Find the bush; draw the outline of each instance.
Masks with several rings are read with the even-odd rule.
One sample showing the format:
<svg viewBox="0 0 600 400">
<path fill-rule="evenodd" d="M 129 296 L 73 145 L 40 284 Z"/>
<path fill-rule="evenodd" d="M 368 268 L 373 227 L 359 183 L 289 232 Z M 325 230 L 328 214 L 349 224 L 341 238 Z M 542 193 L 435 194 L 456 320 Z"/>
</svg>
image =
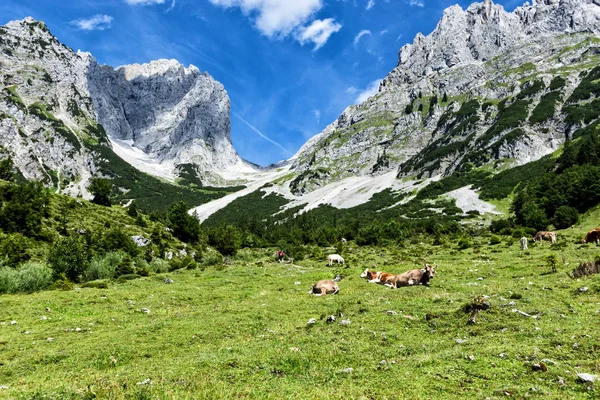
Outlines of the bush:
<svg viewBox="0 0 600 400">
<path fill-rule="evenodd" d="M 126 274 L 118 277 L 117 282 L 119 283 L 123 283 L 128 281 L 137 279 L 141 278 L 141 276 L 137 274 Z"/>
<path fill-rule="evenodd" d="M 138 254 L 140 250 L 131 237 L 118 227 L 114 227 L 105 232 L 99 240 L 98 244 L 104 252 L 110 252 L 122 250 L 123 251 L 134 257 Z"/>
<path fill-rule="evenodd" d="M 115 277 L 119 277 L 123 275 L 130 275 L 135 273 L 134 267 L 133 266 L 133 262 L 130 256 L 129 255 L 125 255 L 121 261 L 120 261 L 115 270 Z"/>
<path fill-rule="evenodd" d="M 242 243 L 241 236 L 241 232 L 236 227 L 229 225 L 226 226 L 214 228 L 209 231 L 209 244 L 212 246 L 224 256 L 228 256 L 235 255 L 240 248 Z"/>
<path fill-rule="evenodd" d="M 115 277 L 116 266 L 120 264 L 127 253 L 120 251 L 116 251 L 114 252 L 110 252 L 104 255 L 104 257 L 98 258 L 94 258 L 91 263 L 89 268 L 84 273 L 84 281 L 93 281 L 101 279 L 111 279 Z"/>
<path fill-rule="evenodd" d="M 30 256 L 28 252 L 29 246 L 29 242 L 26 237 L 19 233 L 14 233 L 4 237 L 0 243 L 0 254 L 5 255 L 5 264 L 10 267 L 16 267 L 17 265 L 30 259 Z"/>
<path fill-rule="evenodd" d="M 171 205 L 167 211 L 166 216 L 170 227 L 173 231 L 174 236 L 185 242 L 193 243 L 197 243 L 199 240 L 201 229 L 199 219 L 188 214 L 188 210 L 189 208 L 185 202 L 181 201 Z"/>
<path fill-rule="evenodd" d="M 72 282 L 67 279 L 59 279 L 54 282 L 52 288 L 56 290 L 69 291 L 74 289 L 74 286 L 73 282 Z"/>
<path fill-rule="evenodd" d="M 156 274 L 169 272 L 170 268 L 170 264 L 168 261 L 158 258 L 154 258 L 148 265 L 149 270 L 152 272 L 156 273 Z"/>
<path fill-rule="evenodd" d="M 84 238 L 79 236 L 71 236 L 60 239 L 51 249 L 48 258 L 48 262 L 54 271 L 56 277 L 60 277 L 64 276 L 73 282 L 78 282 L 82 274 L 89 268 L 91 256 L 91 253 Z"/>
<path fill-rule="evenodd" d="M 501 243 L 501 238 L 499 236 L 493 235 L 490 239 L 490 245 L 496 245 Z"/>
<path fill-rule="evenodd" d="M 553 222 L 556 228 L 561 229 L 565 229 L 574 225 L 578 222 L 579 218 L 579 213 L 575 208 L 567 206 L 560 206 L 556 211 L 554 215 Z"/>
<path fill-rule="evenodd" d="M 18 275 L 19 275 L 16 269 L 8 267 L 0 267 L 0 294 L 9 293 L 13 293 L 17 292 L 19 286 Z"/>
<path fill-rule="evenodd" d="M 94 196 L 92 200 L 93 203 L 101 205 L 110 207 L 111 205 L 110 196 L 112 192 L 112 184 L 109 179 L 99 178 L 93 178 L 88 188 L 89 192 Z"/>
<path fill-rule="evenodd" d="M 464 250 L 468 248 L 472 247 L 472 245 L 471 241 L 467 238 L 466 238 L 462 237 L 464 238 L 459 239 L 458 243 L 458 247 L 460 250 Z"/>
<path fill-rule="evenodd" d="M 173 258 L 170 262 L 170 271 L 172 271 L 180 269 L 194 269 L 198 268 L 198 264 L 196 263 L 192 257 L 188 256 L 181 258 Z"/>
<path fill-rule="evenodd" d="M 108 289 L 108 282 L 104 280 L 97 280 L 93 281 L 87 282 L 81 285 L 82 288 L 89 288 L 104 289 Z"/>
<path fill-rule="evenodd" d="M 49 288 L 53 282 L 53 270 L 47 265 L 42 263 L 30 261 L 23 264 L 18 268 L 19 279 L 18 292 L 33 292 Z"/>
</svg>

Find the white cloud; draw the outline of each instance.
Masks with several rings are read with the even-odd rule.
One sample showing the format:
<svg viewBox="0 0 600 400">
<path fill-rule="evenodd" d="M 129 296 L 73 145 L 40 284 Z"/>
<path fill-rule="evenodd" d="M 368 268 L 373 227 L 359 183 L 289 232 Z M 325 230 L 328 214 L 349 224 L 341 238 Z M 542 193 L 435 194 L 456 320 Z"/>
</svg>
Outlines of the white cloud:
<svg viewBox="0 0 600 400">
<path fill-rule="evenodd" d="M 125 0 L 126 3 L 130 5 L 147 5 L 162 4 L 166 1 L 164 0 Z"/>
<path fill-rule="evenodd" d="M 359 90 L 356 87 L 352 86 L 348 88 L 347 88 L 345 92 L 348 94 L 352 95 L 356 94 Z"/>
<path fill-rule="evenodd" d="M 312 15 L 322 8 L 323 5 L 322 0 L 218 0 L 209 0 L 212 4 L 224 7 L 238 7 L 247 15 L 256 15 L 256 25 L 259 30 L 268 37 L 285 36 L 289 34 L 299 27 L 307 22 Z"/>
<path fill-rule="evenodd" d="M 380 84 L 383 80 L 378 80 L 371 82 L 364 91 L 363 91 L 357 96 L 355 100 L 355 104 L 359 104 L 364 102 L 365 101 L 370 97 L 378 93 Z"/>
<path fill-rule="evenodd" d="M 313 42 L 315 46 L 314 50 L 317 50 L 325 44 L 333 33 L 337 32 L 341 29 L 342 25 L 338 23 L 336 23 L 334 19 L 330 18 L 323 20 L 314 20 L 309 26 L 302 28 L 296 36 L 299 41 L 303 44 L 307 42 Z"/>
<path fill-rule="evenodd" d="M 354 45 L 356 46 L 362 37 L 366 35 L 371 35 L 371 31 L 369 30 L 362 30 L 354 39 Z"/>
<path fill-rule="evenodd" d="M 388 33 L 389 30 L 387 29 L 383 29 L 385 30 L 380 31 L 380 35 L 384 35 Z"/>
<path fill-rule="evenodd" d="M 71 21 L 71 24 L 76 26 L 78 29 L 83 30 L 89 31 L 96 30 L 104 30 L 110 28 L 113 17 L 111 16 L 98 14 L 86 19 L 82 19 Z"/>
<path fill-rule="evenodd" d="M 320 123 L 321 114 L 320 110 L 316 109 L 314 110 L 313 111 L 313 112 L 315 116 L 317 123 Z"/>
<path fill-rule="evenodd" d="M 420 7 L 424 7 L 424 1 L 422 0 L 409 0 L 409 5 L 414 6 Z"/>
<path fill-rule="evenodd" d="M 372 8 L 375 4 L 375 1 L 373 0 L 368 0 L 368 2 L 366 6 L 366 10 L 368 10 Z"/>
<path fill-rule="evenodd" d="M 228 8 L 236 7 L 241 9 L 243 13 L 253 19 L 257 29 L 268 38 L 281 38 L 292 35 L 303 44 L 307 42 L 315 43 L 315 50 L 323 46 L 332 34 L 340 30 L 341 26 L 331 18 L 320 20 L 311 20 L 315 13 L 322 9 L 324 0 L 208 0 L 214 5 Z M 129 1 L 144 1 L 142 0 L 125 0 Z"/>
</svg>

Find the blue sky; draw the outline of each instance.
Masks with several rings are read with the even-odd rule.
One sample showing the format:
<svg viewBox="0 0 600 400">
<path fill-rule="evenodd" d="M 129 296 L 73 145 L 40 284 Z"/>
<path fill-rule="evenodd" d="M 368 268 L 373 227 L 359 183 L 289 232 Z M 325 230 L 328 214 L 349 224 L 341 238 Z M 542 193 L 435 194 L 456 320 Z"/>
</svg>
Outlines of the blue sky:
<svg viewBox="0 0 600 400">
<path fill-rule="evenodd" d="M 173 58 L 186 65 L 193 64 L 224 84 L 232 103 L 232 142 L 241 157 L 258 164 L 265 165 L 290 157 L 309 139 L 337 118 L 345 108 L 376 90 L 378 81 L 396 66 L 398 50 L 406 43 L 411 43 L 417 31 L 427 35 L 434 29 L 445 8 L 457 2 L 450 0 L 81 0 L 67 1 L 45 0 L 1 0 L 0 5 L 0 24 L 30 16 L 44 21 L 59 40 L 74 49 L 91 52 L 100 63 L 116 66 L 134 63 L 142 63 L 161 58 Z M 500 1 L 509 11 L 522 2 L 517 0 Z M 466 8 L 470 2 L 460 1 L 461 7 Z"/>
</svg>

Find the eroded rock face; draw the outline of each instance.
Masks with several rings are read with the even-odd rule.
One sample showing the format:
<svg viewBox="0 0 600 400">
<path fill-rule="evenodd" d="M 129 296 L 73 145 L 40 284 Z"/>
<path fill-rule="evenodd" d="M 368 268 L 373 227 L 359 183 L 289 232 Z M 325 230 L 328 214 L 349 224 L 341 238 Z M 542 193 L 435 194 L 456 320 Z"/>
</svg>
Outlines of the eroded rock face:
<svg viewBox="0 0 600 400">
<path fill-rule="evenodd" d="M 27 18 L 21 21 L 13 21 L 0 29 L 0 157 L 10 155 L 21 173 L 28 179 L 42 180 L 66 193 L 87 195 L 85 188 L 90 177 L 98 173 L 99 146 L 114 150 L 139 169 L 150 174 L 175 180 L 179 164 L 191 164 L 187 171 L 192 171 L 206 184 L 227 184 L 227 172 L 252 171 L 252 167 L 238 156 L 230 141 L 230 102 L 224 87 L 206 73 L 201 73 L 194 65 L 187 68 L 173 60 L 159 60 L 147 64 L 118 67 L 100 66 L 89 53 L 76 52 L 60 43 L 42 22 Z"/>
<path fill-rule="evenodd" d="M 356 175 L 379 175 L 396 169 L 399 176 L 429 177 L 450 174 L 468 162 L 481 163 L 504 160 L 512 165 L 520 165 L 537 159 L 556 150 L 580 124 L 567 123 L 561 108 L 582 79 L 580 74 L 598 65 L 600 49 L 600 7 L 591 0 L 538 1 L 509 12 L 487 0 L 482 3 L 474 3 L 465 10 L 457 5 L 446 9 L 435 30 L 427 36 L 418 33 L 413 43 L 403 46 L 399 53 L 398 65 L 381 83 L 379 93 L 361 104 L 347 108 L 340 117 L 304 146 L 293 158 L 297 178 L 289 184 L 293 193 L 302 194 L 337 180 Z M 554 115 L 542 121 L 533 122 L 529 119 L 557 76 L 565 78 Z M 502 130 L 503 107 L 512 105 L 522 95 L 524 114 L 518 122 Z M 466 115 L 463 107 L 470 100 L 478 100 L 477 108 Z M 544 83 L 535 93 L 526 92 L 537 79 Z M 309 180 L 305 177 L 316 175 L 321 178 Z"/>
</svg>

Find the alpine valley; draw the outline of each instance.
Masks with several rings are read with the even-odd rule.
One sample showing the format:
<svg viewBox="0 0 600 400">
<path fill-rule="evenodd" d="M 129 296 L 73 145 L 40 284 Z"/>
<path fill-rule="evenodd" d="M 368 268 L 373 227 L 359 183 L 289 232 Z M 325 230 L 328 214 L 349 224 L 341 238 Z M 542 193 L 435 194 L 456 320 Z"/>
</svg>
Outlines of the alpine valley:
<svg viewBox="0 0 600 400">
<path fill-rule="evenodd" d="M 509 12 L 487 0 L 462 9 L 457 5 L 446 9 L 435 30 L 427 36 L 419 34 L 400 50 L 397 67 L 381 82 L 378 93 L 361 104 L 348 107 L 339 118 L 305 144 L 292 158 L 264 169 L 239 158 L 230 140 L 230 101 L 223 86 L 193 66 L 186 68 L 173 60 L 161 60 L 142 65 L 129 65 L 116 68 L 98 65 L 90 53 L 75 52 L 59 42 L 42 23 L 29 18 L 0 27 L 0 144 L 3 157 L 10 156 L 23 179 L 41 180 L 61 193 L 89 198 L 86 187 L 93 176 L 110 178 L 117 188 L 114 200 L 136 199 L 146 210 L 158 209 L 175 200 L 185 199 L 203 221 L 226 223 L 238 220 L 242 209 L 247 217 L 285 219 L 304 211 L 367 208 L 374 212 L 410 216 L 414 210 L 456 214 L 471 211 L 497 213 L 492 205 L 478 199 L 505 199 L 524 178 L 548 169 L 565 142 L 597 131 L 600 103 L 600 8 L 596 0 L 546 0 L 527 4 Z"/>
</svg>

